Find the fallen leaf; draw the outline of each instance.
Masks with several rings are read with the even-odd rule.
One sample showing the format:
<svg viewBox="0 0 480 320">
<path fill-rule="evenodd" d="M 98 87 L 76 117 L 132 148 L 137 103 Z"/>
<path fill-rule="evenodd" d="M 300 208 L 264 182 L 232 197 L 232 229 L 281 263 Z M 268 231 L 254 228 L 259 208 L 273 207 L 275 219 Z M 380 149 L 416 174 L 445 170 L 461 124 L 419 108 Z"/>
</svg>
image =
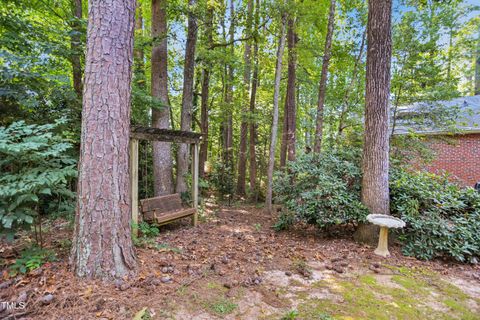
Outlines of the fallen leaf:
<svg viewBox="0 0 480 320">
<path fill-rule="evenodd" d="M 137 312 L 133 318 L 133 320 L 141 320 L 144 315 L 146 314 L 147 308 L 148 307 L 146 307 L 142 308 L 139 312 Z"/>
</svg>

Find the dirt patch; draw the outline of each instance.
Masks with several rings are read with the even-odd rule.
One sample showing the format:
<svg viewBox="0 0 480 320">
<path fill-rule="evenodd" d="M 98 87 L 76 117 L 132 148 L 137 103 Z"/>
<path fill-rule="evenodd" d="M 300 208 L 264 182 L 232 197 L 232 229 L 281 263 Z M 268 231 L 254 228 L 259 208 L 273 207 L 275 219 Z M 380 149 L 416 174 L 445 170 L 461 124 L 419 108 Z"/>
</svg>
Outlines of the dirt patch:
<svg viewBox="0 0 480 320">
<path fill-rule="evenodd" d="M 473 281 L 462 278 L 454 277 L 450 277 L 452 278 L 446 278 L 445 280 L 450 283 L 456 286 L 468 295 L 477 299 L 480 299 L 480 281 Z"/>
</svg>

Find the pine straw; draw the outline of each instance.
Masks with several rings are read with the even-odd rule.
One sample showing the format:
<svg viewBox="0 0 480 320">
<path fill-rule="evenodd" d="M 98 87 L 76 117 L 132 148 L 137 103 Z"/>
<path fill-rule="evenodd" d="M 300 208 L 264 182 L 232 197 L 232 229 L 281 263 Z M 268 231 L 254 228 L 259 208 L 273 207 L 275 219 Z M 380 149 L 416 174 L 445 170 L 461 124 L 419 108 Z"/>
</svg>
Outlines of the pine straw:
<svg viewBox="0 0 480 320">
<path fill-rule="evenodd" d="M 126 287 L 122 292 L 114 283 L 97 280 L 78 279 L 69 271 L 67 263 L 68 251 L 63 252 L 59 262 L 49 263 L 28 275 L 16 277 L 10 287 L 0 290 L 0 301 L 15 301 L 22 292 L 28 292 L 27 310 L 17 310 L 14 316 L 0 313 L 0 318 L 49 319 L 131 319 L 143 306 L 157 311 L 170 310 L 189 301 L 182 300 L 189 298 L 180 293 L 180 288 L 199 293 L 203 293 L 205 283 L 212 282 L 229 287 L 252 286 L 252 279 L 261 278 L 263 272 L 269 270 L 287 270 L 297 272 L 295 266 L 304 261 L 316 261 L 330 263 L 338 261 L 348 264 L 347 269 L 352 272 L 383 260 L 373 255 L 372 248 L 353 243 L 348 234 L 336 234 L 337 239 L 328 239 L 310 227 L 301 227 L 288 232 L 275 233 L 271 228 L 274 218 L 253 207 L 235 208 L 211 208 L 209 221 L 194 228 L 189 227 L 189 219 L 163 228 L 156 242 L 169 245 L 158 249 L 137 248 L 138 268 L 136 275 L 124 280 Z M 444 274 L 457 275 L 471 281 L 471 274 L 480 271 L 478 267 L 436 261 L 424 262 L 402 256 L 398 247 L 394 247 L 387 264 L 410 267 L 429 268 Z M 57 230 L 53 227 L 48 242 L 53 245 L 52 237 L 70 238 L 71 232 L 67 229 Z M 48 304 L 42 303 L 40 299 L 50 292 L 55 298 Z M 164 274 L 161 269 L 166 266 L 173 266 L 176 272 Z M 171 283 L 161 283 L 160 279 L 165 276 L 173 277 Z"/>
</svg>

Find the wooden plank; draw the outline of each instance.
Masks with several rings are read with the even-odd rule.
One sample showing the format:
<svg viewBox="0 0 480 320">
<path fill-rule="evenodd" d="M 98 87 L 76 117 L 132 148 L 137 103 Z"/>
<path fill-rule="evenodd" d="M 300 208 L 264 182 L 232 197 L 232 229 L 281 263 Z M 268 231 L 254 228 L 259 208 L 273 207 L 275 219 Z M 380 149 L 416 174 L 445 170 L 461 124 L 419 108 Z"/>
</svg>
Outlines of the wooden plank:
<svg viewBox="0 0 480 320">
<path fill-rule="evenodd" d="M 155 218 L 154 211 L 150 211 L 146 212 L 143 212 L 143 220 L 149 222 L 151 222 L 155 220 Z"/>
<path fill-rule="evenodd" d="M 131 196 L 132 223 L 135 227 L 131 230 L 136 234 L 138 234 L 138 174 L 138 140 L 134 139 L 130 139 L 130 174 Z"/>
<path fill-rule="evenodd" d="M 182 209 L 180 194 L 172 194 L 170 195 L 160 196 L 141 200 L 141 208 L 142 212 L 154 211 L 154 210 L 166 212 L 179 210 Z"/>
<path fill-rule="evenodd" d="M 198 211 L 198 193 L 199 171 L 199 148 L 198 144 L 194 144 L 193 146 L 192 161 L 192 193 L 193 207 L 195 210 L 195 212 L 192 218 L 192 222 L 193 226 L 196 226 L 198 222 L 197 209 Z"/>
<path fill-rule="evenodd" d="M 178 211 L 170 212 L 164 213 L 166 212 L 159 212 L 155 211 L 154 214 L 154 220 L 159 224 L 163 224 L 167 222 L 190 216 L 190 215 L 194 215 L 196 211 L 194 208 L 189 208 L 187 209 Z"/>
<path fill-rule="evenodd" d="M 199 143 L 201 140 L 202 134 L 193 132 L 164 129 L 155 128 L 149 127 L 140 127 L 136 126 L 131 128 L 130 137 L 136 139 L 140 140 L 161 141 L 167 142 L 192 143 Z"/>
</svg>

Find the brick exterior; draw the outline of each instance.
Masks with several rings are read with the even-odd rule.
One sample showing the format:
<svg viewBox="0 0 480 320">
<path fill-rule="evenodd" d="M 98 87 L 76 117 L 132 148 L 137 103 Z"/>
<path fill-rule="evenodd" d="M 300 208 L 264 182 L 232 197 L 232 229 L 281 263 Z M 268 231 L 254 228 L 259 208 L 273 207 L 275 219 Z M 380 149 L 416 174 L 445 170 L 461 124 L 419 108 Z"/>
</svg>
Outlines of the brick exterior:
<svg viewBox="0 0 480 320">
<path fill-rule="evenodd" d="M 480 182 L 480 133 L 473 133 L 471 134 L 461 134 L 445 137 L 445 139 L 438 139 L 442 137 L 434 136 L 428 139 L 428 143 L 435 156 L 433 161 L 422 167 L 432 173 L 438 173 L 447 172 L 452 175 L 453 179 L 463 186 L 474 186 L 476 182 Z"/>
</svg>

